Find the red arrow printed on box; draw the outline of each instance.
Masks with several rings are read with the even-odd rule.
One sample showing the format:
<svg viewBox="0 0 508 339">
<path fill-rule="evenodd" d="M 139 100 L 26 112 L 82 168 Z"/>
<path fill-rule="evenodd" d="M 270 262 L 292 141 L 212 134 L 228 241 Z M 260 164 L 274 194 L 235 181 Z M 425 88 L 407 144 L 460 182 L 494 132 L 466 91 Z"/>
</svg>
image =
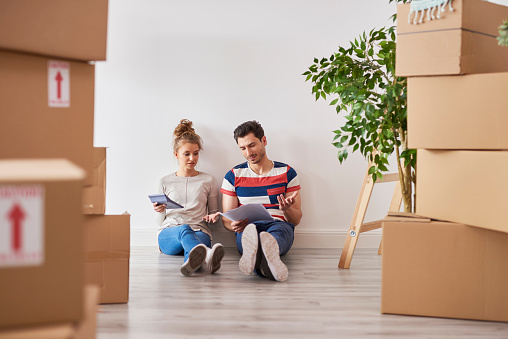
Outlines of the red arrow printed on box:
<svg viewBox="0 0 508 339">
<path fill-rule="evenodd" d="M 14 251 L 18 251 L 21 249 L 22 229 L 22 222 L 25 217 L 25 213 L 19 204 L 14 204 L 8 215 L 9 218 L 12 223 L 12 247 Z"/>
<path fill-rule="evenodd" d="M 60 72 L 58 72 L 55 78 L 55 79 L 57 82 L 57 98 L 60 99 L 61 99 L 61 83 L 63 79 L 63 78 Z"/>
</svg>

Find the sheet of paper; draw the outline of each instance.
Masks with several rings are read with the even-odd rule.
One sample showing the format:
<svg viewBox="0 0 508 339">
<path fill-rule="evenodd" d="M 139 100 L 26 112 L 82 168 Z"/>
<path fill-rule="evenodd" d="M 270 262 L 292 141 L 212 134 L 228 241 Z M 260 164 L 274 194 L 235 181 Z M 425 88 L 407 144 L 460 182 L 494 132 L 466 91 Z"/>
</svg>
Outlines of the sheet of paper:
<svg viewBox="0 0 508 339">
<path fill-rule="evenodd" d="M 148 196 L 150 199 L 152 203 L 164 204 L 166 205 L 166 209 L 174 209 L 183 208 L 183 206 L 175 202 L 168 197 L 164 194 L 153 194 L 155 195 L 150 195 Z"/>
<path fill-rule="evenodd" d="M 237 208 L 220 214 L 233 221 L 247 219 L 251 222 L 266 220 L 270 221 L 274 220 L 262 204 L 247 204 L 241 206 Z"/>
</svg>

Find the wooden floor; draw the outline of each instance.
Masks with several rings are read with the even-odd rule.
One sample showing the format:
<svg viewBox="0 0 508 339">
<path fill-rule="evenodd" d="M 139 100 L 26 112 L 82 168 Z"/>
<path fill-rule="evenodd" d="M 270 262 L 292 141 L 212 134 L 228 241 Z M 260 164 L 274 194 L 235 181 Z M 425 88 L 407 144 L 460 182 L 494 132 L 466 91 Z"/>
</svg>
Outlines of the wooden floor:
<svg viewBox="0 0 508 339">
<path fill-rule="evenodd" d="M 213 338 L 384 338 L 508 338 L 508 323 L 501 323 L 380 314 L 381 257 L 377 255 L 377 250 L 357 249 L 350 270 L 337 269 L 340 251 L 327 249 L 293 249 L 284 258 L 290 273 L 288 281 L 282 284 L 253 276 L 244 276 L 238 269 L 239 254 L 232 248 L 227 248 L 221 270 L 213 275 L 198 274 L 192 277 L 184 277 L 178 272 L 184 257 L 171 257 L 160 253 L 156 247 L 133 247 L 131 252 L 130 277 L 130 300 L 128 304 L 114 305 L 102 305 L 98 318 L 98 339 L 121 338 L 190 338 L 194 337 Z"/>
</svg>

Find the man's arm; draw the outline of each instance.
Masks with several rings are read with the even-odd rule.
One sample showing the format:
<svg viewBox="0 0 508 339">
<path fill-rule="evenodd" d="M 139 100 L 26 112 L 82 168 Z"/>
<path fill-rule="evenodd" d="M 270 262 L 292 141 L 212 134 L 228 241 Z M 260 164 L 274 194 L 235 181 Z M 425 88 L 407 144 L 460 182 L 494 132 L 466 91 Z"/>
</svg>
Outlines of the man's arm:
<svg viewBox="0 0 508 339">
<path fill-rule="evenodd" d="M 237 208 L 239 204 L 238 199 L 236 196 L 232 196 L 225 194 L 223 194 L 222 201 L 223 211 L 224 213 L 229 211 L 230 210 Z M 229 219 L 223 216 L 222 221 L 224 225 L 224 227 L 230 231 L 234 231 L 231 225 L 232 221 Z"/>
<path fill-rule="evenodd" d="M 280 209 L 283 213 L 285 218 L 287 222 L 294 224 L 296 227 L 300 222 L 302 217 L 301 202 L 301 198 L 298 190 L 289 196 L 280 195 L 277 197 L 280 207 Z"/>
<path fill-rule="evenodd" d="M 225 228 L 231 231 L 239 233 L 244 231 L 243 230 L 248 224 L 248 219 L 241 220 L 237 221 L 233 221 L 223 216 L 222 219 Z M 238 198 L 235 196 L 231 196 L 223 193 L 223 211 L 226 212 L 233 209 L 238 208 L 239 204 Z"/>
</svg>

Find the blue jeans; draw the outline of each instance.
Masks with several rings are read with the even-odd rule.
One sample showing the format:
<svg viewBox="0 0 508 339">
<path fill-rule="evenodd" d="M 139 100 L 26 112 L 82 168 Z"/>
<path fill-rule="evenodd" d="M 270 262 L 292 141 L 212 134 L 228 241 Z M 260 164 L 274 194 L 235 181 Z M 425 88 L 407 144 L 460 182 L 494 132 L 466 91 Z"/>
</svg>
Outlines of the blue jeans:
<svg viewBox="0 0 508 339">
<path fill-rule="evenodd" d="M 294 239 L 294 224 L 282 221 L 259 221 L 254 223 L 257 229 L 258 234 L 262 232 L 267 232 L 271 234 L 276 240 L 279 247 L 279 251 L 281 256 L 286 254 L 290 249 L 293 243 Z M 243 232 L 241 233 L 236 233 L 236 244 L 239 252 L 243 255 L 243 250 L 241 240 Z"/>
<path fill-rule="evenodd" d="M 189 252 L 197 245 L 202 244 L 210 248 L 211 246 L 211 241 L 209 236 L 205 233 L 201 231 L 194 231 L 188 224 L 178 226 L 165 228 L 159 233 L 158 240 L 159 247 L 162 252 L 168 255 L 179 255 L 184 254 L 184 261 L 188 259 Z"/>
</svg>

